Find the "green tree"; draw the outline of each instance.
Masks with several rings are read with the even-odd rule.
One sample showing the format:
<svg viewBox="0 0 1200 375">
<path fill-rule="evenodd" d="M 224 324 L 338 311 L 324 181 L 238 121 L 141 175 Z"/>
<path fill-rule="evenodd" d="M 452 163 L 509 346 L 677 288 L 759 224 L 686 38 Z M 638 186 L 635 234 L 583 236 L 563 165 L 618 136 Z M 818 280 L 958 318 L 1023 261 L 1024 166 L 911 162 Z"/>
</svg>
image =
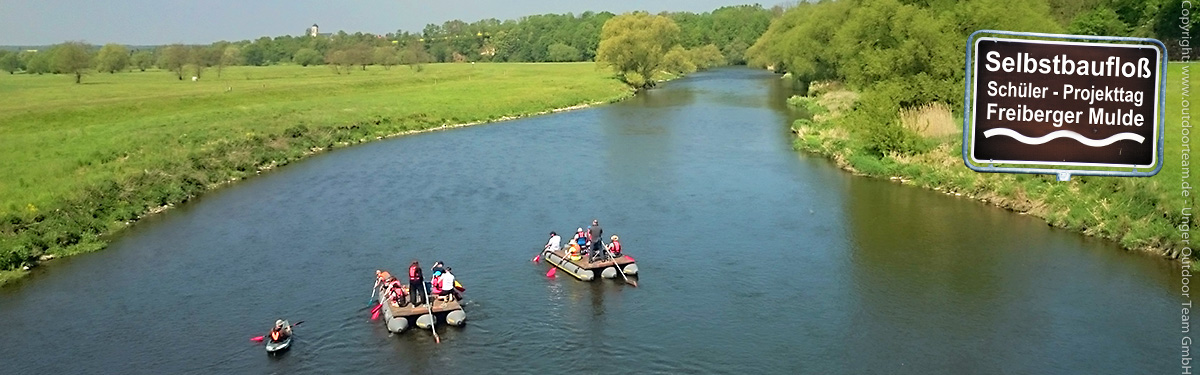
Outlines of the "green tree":
<svg viewBox="0 0 1200 375">
<path fill-rule="evenodd" d="M 75 77 L 75 83 L 81 83 L 81 77 L 85 74 L 92 65 L 92 56 L 89 50 L 89 46 L 82 42 L 66 42 L 55 46 L 52 50 L 52 66 L 55 72 L 66 74 L 73 74 Z"/>
<path fill-rule="evenodd" d="M 1101 7 L 1096 9 L 1079 14 L 1068 26 L 1068 33 L 1075 34 L 1101 36 L 1127 36 L 1130 28 L 1113 9 L 1105 7 Z"/>
<path fill-rule="evenodd" d="M 400 59 L 400 64 L 407 65 L 412 69 L 419 72 L 423 69 L 422 64 L 432 61 L 432 56 L 424 49 L 422 44 L 418 42 L 412 42 L 407 45 L 401 50 L 399 55 Z"/>
<path fill-rule="evenodd" d="M 709 44 L 702 47 L 692 49 L 688 51 L 688 57 L 697 70 L 702 70 L 727 64 L 726 58 L 714 44 Z"/>
<path fill-rule="evenodd" d="M 241 65 L 241 57 L 240 48 L 235 45 L 228 45 L 221 49 L 219 52 L 217 68 L 218 77 L 222 76 L 223 67 Z"/>
<path fill-rule="evenodd" d="M 323 57 L 317 50 L 310 48 L 302 48 L 296 52 L 293 57 L 293 61 L 297 64 L 306 67 L 310 65 L 317 65 L 322 63 Z"/>
<path fill-rule="evenodd" d="M 548 46 L 548 61 L 558 62 L 579 61 L 582 59 L 580 51 L 576 48 L 563 43 L 556 43 Z"/>
<path fill-rule="evenodd" d="M 153 52 L 148 50 L 140 50 L 133 53 L 130 59 L 130 64 L 136 68 L 143 72 L 154 65 L 154 59 Z"/>
<path fill-rule="evenodd" d="M 9 51 L 0 51 L 0 70 L 6 71 L 12 74 L 20 69 L 20 61 L 17 53 Z"/>
<path fill-rule="evenodd" d="M 336 73 L 341 74 L 341 71 L 345 70 L 348 75 L 350 71 L 350 67 L 354 64 L 352 60 L 345 50 L 335 50 L 330 52 L 326 55 L 325 60 L 326 64 L 330 66 Z"/>
<path fill-rule="evenodd" d="M 689 52 L 681 46 L 677 45 L 667 52 L 663 57 L 660 68 L 661 70 L 677 74 L 685 74 L 693 72 L 697 70 L 696 65 L 691 61 L 691 57 Z"/>
<path fill-rule="evenodd" d="M 162 48 L 160 55 L 159 67 L 165 69 L 174 73 L 179 80 L 183 80 L 184 70 L 189 63 L 190 55 L 189 48 L 178 43 Z"/>
<path fill-rule="evenodd" d="M 223 52 L 219 53 L 213 49 L 203 46 L 193 46 L 188 49 L 188 65 L 194 73 L 194 77 L 200 78 L 204 70 L 217 64 Z"/>
<path fill-rule="evenodd" d="M 23 61 L 22 65 L 24 65 L 27 73 L 45 74 L 51 72 L 51 60 L 50 62 L 51 52 L 26 51 L 19 54 L 19 58 Z"/>
<path fill-rule="evenodd" d="M 130 57 L 128 49 L 122 45 L 110 43 L 103 46 L 99 51 L 96 57 L 96 71 L 114 73 L 123 70 L 129 65 Z"/>
<path fill-rule="evenodd" d="M 396 48 L 391 46 L 379 46 L 374 48 L 373 53 L 373 59 L 375 64 L 382 65 L 387 71 L 392 66 L 400 64 L 400 60 L 398 52 Z"/>
<path fill-rule="evenodd" d="M 661 66 L 666 52 L 675 45 L 680 32 L 678 27 L 670 18 L 639 12 L 620 15 L 605 22 L 601 32 L 601 38 L 597 52 L 597 63 L 601 66 L 614 70 L 623 81 L 635 87 L 650 87 L 654 85 L 653 75 Z"/>
</svg>

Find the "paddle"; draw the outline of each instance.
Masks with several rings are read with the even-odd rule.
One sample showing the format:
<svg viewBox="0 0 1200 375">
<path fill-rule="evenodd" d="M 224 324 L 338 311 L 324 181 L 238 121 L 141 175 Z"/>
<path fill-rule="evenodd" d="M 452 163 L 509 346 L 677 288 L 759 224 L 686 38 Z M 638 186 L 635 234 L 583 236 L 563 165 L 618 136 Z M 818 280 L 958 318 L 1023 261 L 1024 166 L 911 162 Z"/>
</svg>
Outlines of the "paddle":
<svg viewBox="0 0 1200 375">
<path fill-rule="evenodd" d="M 379 315 L 384 304 L 380 303 L 382 304 L 377 305 L 371 312 L 372 316 L 371 315 L 371 320 L 373 320 L 377 319 Z"/>
<path fill-rule="evenodd" d="M 372 290 L 370 299 L 369 300 L 367 306 L 369 307 L 375 303 L 375 295 L 379 288 L 379 285 L 381 281 L 377 278 Z"/>
<path fill-rule="evenodd" d="M 617 264 L 616 259 L 612 252 L 605 246 L 602 243 L 601 245 L 610 258 L 614 266 L 617 270 L 618 274 L 620 274 L 626 283 L 634 287 L 638 287 L 637 283 L 628 279 L 621 268 Z"/>
<path fill-rule="evenodd" d="M 440 338 L 436 331 L 436 319 L 432 312 L 432 307 L 433 301 L 429 299 L 428 286 L 422 283 L 424 290 L 426 302 L 429 314 L 431 317 L 432 322 L 430 324 L 431 331 L 432 331 L 435 338 L 436 343 L 440 344 Z"/>
<path fill-rule="evenodd" d="M 262 336 L 253 337 L 250 339 L 251 341 L 260 342 L 264 340 L 265 336 L 266 335 Z M 299 325 L 303 323 L 305 321 L 300 321 L 298 322 L 289 326 L 290 327 L 294 327 Z"/>
</svg>

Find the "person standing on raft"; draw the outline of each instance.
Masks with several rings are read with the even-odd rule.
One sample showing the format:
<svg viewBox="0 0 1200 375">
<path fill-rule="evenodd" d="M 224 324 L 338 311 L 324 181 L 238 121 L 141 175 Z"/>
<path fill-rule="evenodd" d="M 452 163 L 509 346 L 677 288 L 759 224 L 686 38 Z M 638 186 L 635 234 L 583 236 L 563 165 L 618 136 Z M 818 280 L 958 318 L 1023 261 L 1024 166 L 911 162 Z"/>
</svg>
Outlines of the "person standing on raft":
<svg viewBox="0 0 1200 375">
<path fill-rule="evenodd" d="M 590 250 L 591 254 L 591 261 L 594 262 L 608 257 L 604 253 L 605 247 L 602 240 L 602 235 L 603 231 L 597 220 L 594 219 L 589 229 L 588 235 L 592 241 Z"/>
<path fill-rule="evenodd" d="M 411 301 L 413 307 L 416 307 L 424 303 L 424 280 L 422 270 L 417 260 L 414 260 L 409 268 L 409 294 L 412 296 Z"/>
</svg>

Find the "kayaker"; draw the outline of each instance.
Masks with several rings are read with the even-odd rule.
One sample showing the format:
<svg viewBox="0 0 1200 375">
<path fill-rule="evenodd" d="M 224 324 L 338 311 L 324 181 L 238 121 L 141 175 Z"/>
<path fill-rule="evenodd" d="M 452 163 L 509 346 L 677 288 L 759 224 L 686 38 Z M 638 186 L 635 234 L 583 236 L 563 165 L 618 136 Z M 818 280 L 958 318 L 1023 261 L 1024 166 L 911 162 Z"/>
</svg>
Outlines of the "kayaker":
<svg viewBox="0 0 1200 375">
<path fill-rule="evenodd" d="M 605 249 L 602 239 L 602 235 L 603 231 L 597 220 L 593 219 L 591 227 L 590 225 L 588 235 L 592 240 L 590 251 L 591 253 L 591 261 L 593 262 L 607 257 L 603 250 Z"/>
<path fill-rule="evenodd" d="M 545 251 L 557 251 L 561 249 L 561 238 L 553 231 L 550 232 L 550 237 L 548 242 L 545 246 Z"/>
<path fill-rule="evenodd" d="M 611 242 L 606 247 L 608 251 L 612 253 L 612 256 L 617 257 L 621 257 L 621 245 L 619 239 L 617 235 L 614 235 L 610 237 Z"/>
<path fill-rule="evenodd" d="M 424 280 L 422 270 L 417 260 L 414 260 L 409 267 L 409 294 L 412 296 L 411 301 L 413 307 L 417 307 L 425 302 L 424 293 Z"/>
<path fill-rule="evenodd" d="M 272 342 L 280 342 L 286 339 L 291 334 L 290 326 L 285 326 L 283 320 L 277 320 L 275 326 L 271 331 L 269 336 L 270 336 Z"/>
</svg>

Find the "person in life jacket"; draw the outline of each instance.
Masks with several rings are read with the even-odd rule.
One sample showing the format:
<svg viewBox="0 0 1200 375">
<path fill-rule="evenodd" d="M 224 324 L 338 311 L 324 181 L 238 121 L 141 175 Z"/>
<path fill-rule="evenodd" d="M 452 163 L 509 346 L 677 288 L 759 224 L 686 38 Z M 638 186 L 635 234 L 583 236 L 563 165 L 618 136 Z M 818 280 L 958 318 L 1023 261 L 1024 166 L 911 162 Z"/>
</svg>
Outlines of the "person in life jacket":
<svg viewBox="0 0 1200 375">
<path fill-rule="evenodd" d="M 401 306 L 407 303 L 403 286 L 400 281 L 393 277 L 390 277 L 385 283 L 385 288 L 390 295 L 391 301 L 399 306 Z"/>
<path fill-rule="evenodd" d="M 587 245 L 588 241 L 586 233 L 582 227 L 578 228 L 576 233 L 572 239 L 572 242 L 576 243 L 582 250 Z"/>
<path fill-rule="evenodd" d="M 430 293 L 435 294 L 441 290 L 442 284 L 442 278 L 443 274 L 442 271 L 435 271 L 433 273 L 430 285 L 431 287 Z"/>
<path fill-rule="evenodd" d="M 607 246 L 608 251 L 611 252 L 613 257 L 621 257 L 621 244 L 619 243 L 619 239 L 617 235 L 614 235 L 610 237 L 611 242 Z"/>
<path fill-rule="evenodd" d="M 416 307 L 424 303 L 425 288 L 423 275 L 421 267 L 418 261 L 414 260 L 411 264 L 408 271 L 409 279 L 409 294 L 412 298 L 411 299 L 412 306 Z"/>
<path fill-rule="evenodd" d="M 269 336 L 270 336 L 272 342 L 279 342 L 284 340 L 291 334 L 290 326 L 285 326 L 283 320 L 277 320 L 275 326 L 271 331 Z"/>
<path fill-rule="evenodd" d="M 571 260 L 578 260 L 582 258 L 580 245 L 574 242 L 572 242 L 566 249 L 567 256 Z"/>
</svg>

